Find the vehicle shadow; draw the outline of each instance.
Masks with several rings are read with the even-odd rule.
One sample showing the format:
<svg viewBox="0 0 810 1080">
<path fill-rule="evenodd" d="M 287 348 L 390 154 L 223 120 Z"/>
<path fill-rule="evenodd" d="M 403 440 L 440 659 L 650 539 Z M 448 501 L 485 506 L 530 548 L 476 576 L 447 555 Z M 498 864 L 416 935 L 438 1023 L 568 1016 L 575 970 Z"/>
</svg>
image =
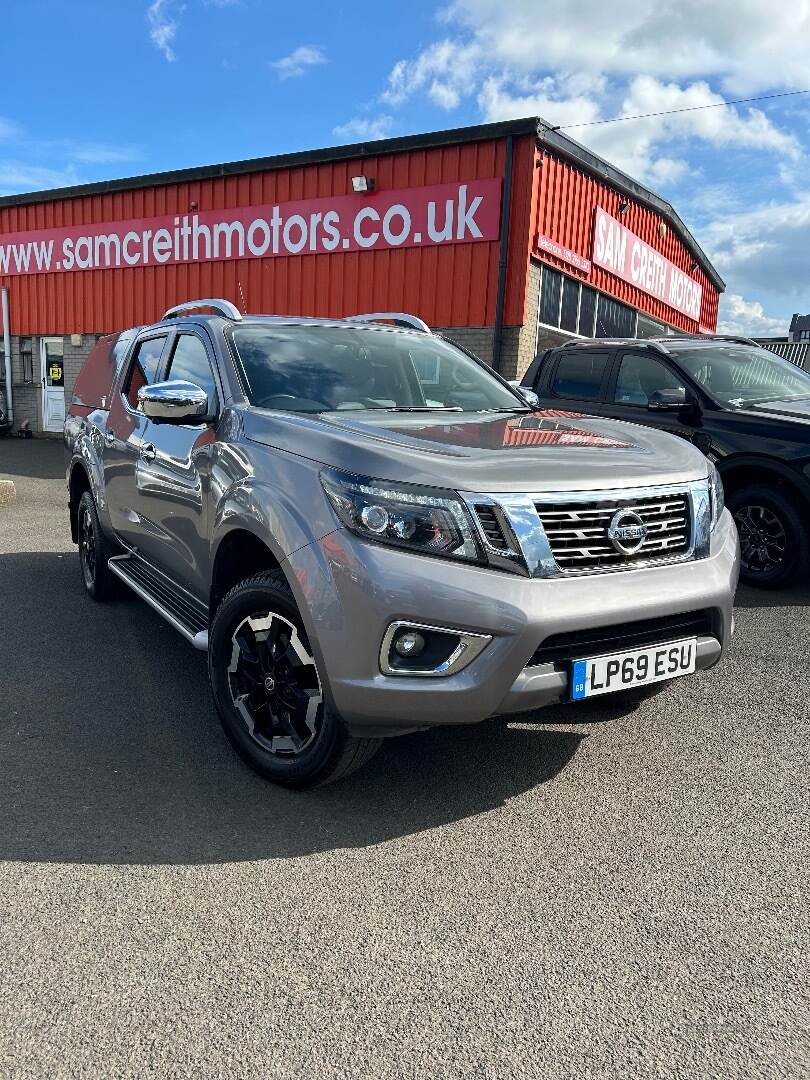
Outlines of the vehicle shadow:
<svg viewBox="0 0 810 1080">
<path fill-rule="evenodd" d="M 308 793 L 285 792 L 257 778 L 234 754 L 221 731 L 208 692 L 205 661 L 141 602 L 96 605 L 83 594 L 76 555 L 19 553 L 0 558 L 0 860 L 158 864 L 191 864 L 301 856 L 327 850 L 370 845 L 482 813 L 556 776 L 573 757 L 584 734 L 536 727 L 532 722 L 508 725 L 503 719 L 390 740 L 366 768 L 345 781 Z M 555 723 L 569 723 L 568 709 L 552 710 Z M 615 711 L 594 714 L 615 719 Z"/>
<path fill-rule="evenodd" d="M 65 472 L 64 451 L 62 440 L 53 438 L 19 439 L 13 436 L 0 437 L 0 478 L 64 479 Z"/>
<path fill-rule="evenodd" d="M 805 607 L 810 606 L 810 582 L 804 580 L 784 589 L 774 590 L 763 589 L 740 585 L 735 598 L 735 608 L 753 609 Z"/>
</svg>

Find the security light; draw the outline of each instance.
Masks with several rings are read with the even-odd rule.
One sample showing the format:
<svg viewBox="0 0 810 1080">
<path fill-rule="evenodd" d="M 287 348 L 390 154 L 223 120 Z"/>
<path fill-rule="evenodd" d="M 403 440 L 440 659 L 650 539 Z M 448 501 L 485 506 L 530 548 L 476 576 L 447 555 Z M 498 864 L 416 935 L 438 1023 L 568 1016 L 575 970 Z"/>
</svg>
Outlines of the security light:
<svg viewBox="0 0 810 1080">
<path fill-rule="evenodd" d="M 629 203 L 624 201 L 619 203 L 618 210 L 619 214 L 623 216 L 628 211 L 629 207 Z"/>
<path fill-rule="evenodd" d="M 352 188 L 354 193 L 369 193 L 374 191 L 375 185 L 374 179 L 363 175 L 352 177 Z"/>
</svg>

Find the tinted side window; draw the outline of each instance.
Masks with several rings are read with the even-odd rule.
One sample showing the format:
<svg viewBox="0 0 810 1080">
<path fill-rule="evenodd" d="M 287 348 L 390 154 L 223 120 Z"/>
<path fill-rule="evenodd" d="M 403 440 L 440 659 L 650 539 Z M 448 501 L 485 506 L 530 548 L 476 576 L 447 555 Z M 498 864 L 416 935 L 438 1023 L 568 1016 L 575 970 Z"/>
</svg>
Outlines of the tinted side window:
<svg viewBox="0 0 810 1080">
<path fill-rule="evenodd" d="M 562 353 L 554 376 L 551 391 L 556 396 L 597 401 L 601 396 L 601 389 L 610 355 L 606 352 L 593 352 L 589 350 L 573 351 Z"/>
<path fill-rule="evenodd" d="M 625 353 L 621 359 L 614 397 L 615 403 L 646 406 L 653 393 L 659 390 L 684 388 L 683 382 L 667 367 L 654 358 L 641 354 Z"/>
<path fill-rule="evenodd" d="M 162 353 L 167 339 L 165 335 L 140 342 L 137 346 L 130 369 L 124 393 L 129 404 L 132 409 L 138 409 L 138 390 L 144 386 L 153 383 L 156 377 Z"/>
<path fill-rule="evenodd" d="M 186 333 L 178 336 L 167 376 L 167 379 L 185 381 L 198 386 L 207 393 L 209 405 L 209 414 L 213 414 L 216 410 L 217 395 L 215 381 L 206 349 L 200 338 L 193 334 Z"/>
</svg>

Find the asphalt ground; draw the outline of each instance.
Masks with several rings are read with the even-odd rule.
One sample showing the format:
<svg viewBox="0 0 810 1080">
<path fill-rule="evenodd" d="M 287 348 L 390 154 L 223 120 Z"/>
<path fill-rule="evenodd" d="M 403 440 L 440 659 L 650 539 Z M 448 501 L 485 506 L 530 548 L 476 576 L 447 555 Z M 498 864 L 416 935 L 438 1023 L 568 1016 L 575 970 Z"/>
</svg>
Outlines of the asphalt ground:
<svg viewBox="0 0 810 1080">
<path fill-rule="evenodd" d="M 16 480 L 17 501 L 0 510 L 0 1076 L 5 1077 L 289 1077 L 795 1078 L 808 1075 L 808 730 L 810 587 L 777 594 L 740 590 L 734 648 L 722 668 L 677 683 L 631 712 L 608 699 L 587 706 L 392 740 L 364 770 L 344 782 L 306 795 L 276 789 L 253 776 L 229 749 L 208 697 L 204 660 L 139 600 L 96 606 L 83 594 L 77 557 L 68 536 L 59 444 L 0 439 L 0 474 Z"/>
</svg>

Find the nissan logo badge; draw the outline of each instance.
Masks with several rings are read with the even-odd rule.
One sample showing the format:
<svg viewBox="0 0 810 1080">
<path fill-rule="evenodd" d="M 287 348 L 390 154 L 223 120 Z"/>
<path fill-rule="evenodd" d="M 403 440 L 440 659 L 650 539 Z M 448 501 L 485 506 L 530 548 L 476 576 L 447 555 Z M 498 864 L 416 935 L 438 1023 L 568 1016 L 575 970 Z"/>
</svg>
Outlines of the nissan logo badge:
<svg viewBox="0 0 810 1080">
<path fill-rule="evenodd" d="M 608 526 L 607 535 L 616 551 L 625 555 L 631 555 L 637 553 L 642 546 L 648 534 L 647 526 L 639 515 L 634 511 L 627 509 L 620 509 L 615 513 Z"/>
</svg>

